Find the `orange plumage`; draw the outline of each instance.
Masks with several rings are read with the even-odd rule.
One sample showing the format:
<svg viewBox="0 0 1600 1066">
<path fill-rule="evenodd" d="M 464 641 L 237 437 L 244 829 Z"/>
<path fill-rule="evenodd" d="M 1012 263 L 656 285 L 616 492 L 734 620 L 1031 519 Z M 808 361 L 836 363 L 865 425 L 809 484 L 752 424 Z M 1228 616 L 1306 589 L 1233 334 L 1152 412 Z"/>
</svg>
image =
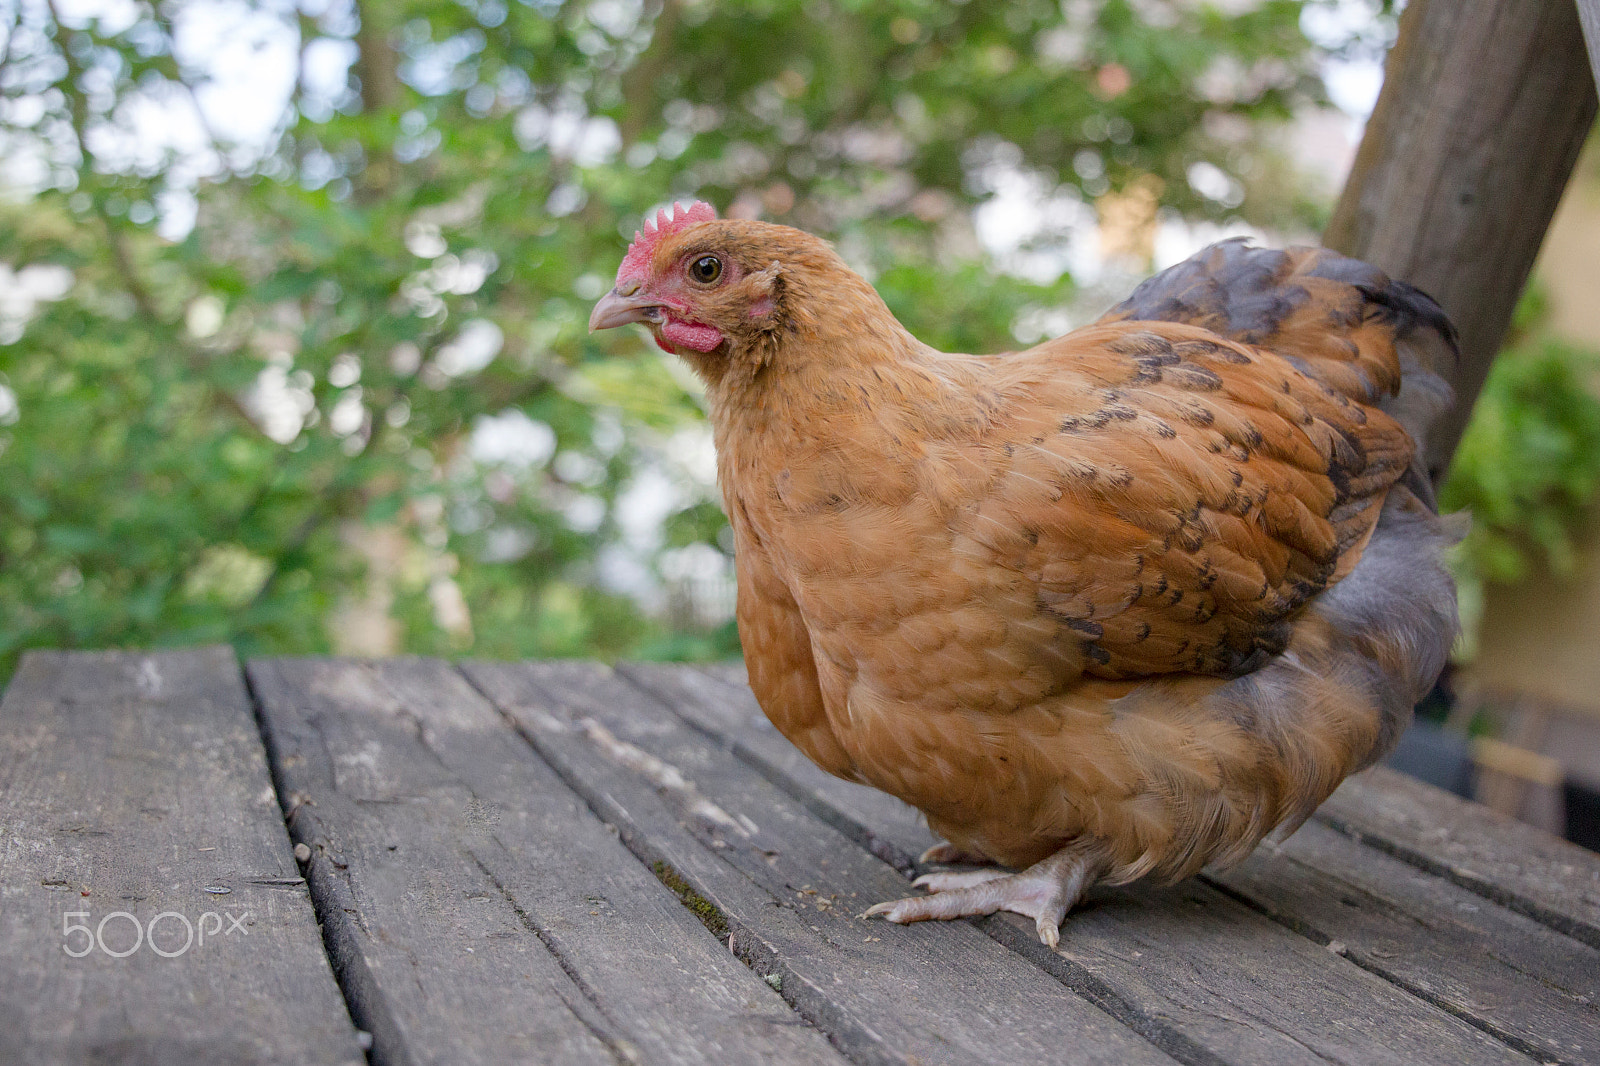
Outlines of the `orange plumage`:
<svg viewBox="0 0 1600 1066">
<path fill-rule="evenodd" d="M 1451 534 L 1435 514 L 1415 441 L 1449 396 L 1430 368 L 1454 350 L 1453 330 L 1430 299 L 1367 266 L 1322 250 L 1264 251 L 1227 241 L 1154 278 L 1096 324 L 1023 352 L 985 356 L 939 353 L 910 336 L 870 287 L 819 240 L 785 226 L 717 219 L 700 205 L 641 234 L 590 325 L 647 322 L 663 348 L 681 353 L 705 380 L 725 504 L 735 536 L 740 630 L 753 690 L 774 724 L 827 771 L 879 787 L 920 808 L 948 843 L 925 858 L 1027 868 L 927 875 L 918 882 L 934 893 L 873 908 L 898 922 L 1009 909 L 1032 915 L 1049 944 L 1064 913 L 1092 882 L 1180 876 L 1246 855 L 1274 826 L 1294 827 L 1348 774 L 1385 754 L 1441 667 L 1456 627 L 1453 588 L 1438 559 Z"/>
</svg>

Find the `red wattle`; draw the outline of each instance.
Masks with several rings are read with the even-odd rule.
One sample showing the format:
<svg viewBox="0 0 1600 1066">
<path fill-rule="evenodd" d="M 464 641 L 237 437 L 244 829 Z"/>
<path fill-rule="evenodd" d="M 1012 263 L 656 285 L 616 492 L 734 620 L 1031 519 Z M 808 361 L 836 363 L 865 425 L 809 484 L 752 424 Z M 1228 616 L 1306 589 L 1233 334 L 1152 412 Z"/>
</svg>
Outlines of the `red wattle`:
<svg viewBox="0 0 1600 1066">
<path fill-rule="evenodd" d="M 689 323 L 669 318 L 661 331 L 664 337 L 673 344 L 704 353 L 713 352 L 723 341 L 723 337 L 719 330 L 709 325 Z"/>
</svg>

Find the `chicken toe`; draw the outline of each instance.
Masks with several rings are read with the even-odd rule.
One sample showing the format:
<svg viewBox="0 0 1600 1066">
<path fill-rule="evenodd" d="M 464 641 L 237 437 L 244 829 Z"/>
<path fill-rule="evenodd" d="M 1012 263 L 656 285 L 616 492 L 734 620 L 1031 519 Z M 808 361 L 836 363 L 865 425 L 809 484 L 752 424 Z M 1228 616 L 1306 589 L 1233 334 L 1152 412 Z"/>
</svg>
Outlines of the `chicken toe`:
<svg viewBox="0 0 1600 1066">
<path fill-rule="evenodd" d="M 864 917 L 882 916 L 897 924 L 934 919 L 949 919 L 990 914 L 1005 909 L 1034 919 L 1041 942 L 1054 949 L 1059 943 L 1059 923 L 1106 867 L 1103 854 L 1099 849 L 1076 841 L 1022 871 L 1009 874 L 997 869 L 923 875 L 913 883 L 931 894 L 880 903 L 866 910 Z"/>
<path fill-rule="evenodd" d="M 991 866 L 980 870 L 956 872 L 937 872 L 919 876 L 913 882 L 914 887 L 922 888 L 931 894 L 946 893 L 972 887 L 992 881 L 1016 876 L 1001 868 Z"/>
</svg>

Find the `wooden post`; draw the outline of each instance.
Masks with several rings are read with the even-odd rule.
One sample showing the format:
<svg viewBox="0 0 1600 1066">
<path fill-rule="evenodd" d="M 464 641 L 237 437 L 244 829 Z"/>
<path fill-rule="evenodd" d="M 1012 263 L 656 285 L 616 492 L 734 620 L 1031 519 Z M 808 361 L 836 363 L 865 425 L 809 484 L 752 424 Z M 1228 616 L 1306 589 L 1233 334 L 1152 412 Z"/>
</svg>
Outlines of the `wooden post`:
<svg viewBox="0 0 1600 1066">
<path fill-rule="evenodd" d="M 1450 376 L 1458 403 L 1429 443 L 1429 466 L 1437 474 L 1447 467 L 1596 113 L 1596 92 L 1573 0 L 1411 0 L 1401 19 L 1399 37 L 1387 60 L 1385 82 L 1348 181 L 1323 240 L 1327 246 L 1370 262 L 1434 295 L 1462 331 L 1462 359 Z M 1579 0 L 1588 17 L 1596 15 L 1600 0 Z"/>
<path fill-rule="evenodd" d="M 1580 21 L 1589 52 L 1590 62 L 1596 84 L 1600 87 L 1600 0 L 1576 0 Z"/>
</svg>

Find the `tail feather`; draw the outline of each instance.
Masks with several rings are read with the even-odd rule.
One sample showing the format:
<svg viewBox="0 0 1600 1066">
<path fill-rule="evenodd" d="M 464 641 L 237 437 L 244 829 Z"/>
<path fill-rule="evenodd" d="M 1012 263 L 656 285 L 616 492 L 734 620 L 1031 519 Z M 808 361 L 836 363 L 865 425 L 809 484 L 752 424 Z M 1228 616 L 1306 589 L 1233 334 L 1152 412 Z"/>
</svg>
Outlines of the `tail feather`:
<svg viewBox="0 0 1600 1066">
<path fill-rule="evenodd" d="M 1184 322 L 1283 356 L 1301 371 L 1352 402 L 1377 406 L 1403 426 L 1417 448 L 1368 453 L 1347 487 L 1353 509 L 1381 499 L 1381 512 L 1353 568 L 1308 602 L 1293 620 L 1289 647 L 1205 695 L 1186 712 L 1241 731 L 1264 746 L 1255 759 L 1234 762 L 1217 746 L 1222 788 L 1186 791 L 1152 771 L 1170 798 L 1177 827 L 1155 873 L 1181 877 L 1206 862 L 1225 865 L 1244 857 L 1269 829 L 1285 836 L 1301 823 L 1347 774 L 1372 764 L 1392 748 L 1410 721 L 1413 704 L 1431 686 L 1444 664 L 1457 630 L 1455 591 L 1442 552 L 1463 533 L 1458 519 L 1439 517 L 1425 460 L 1429 430 L 1453 400 L 1447 375 L 1459 356 L 1456 330 L 1433 299 L 1371 266 L 1322 249 L 1262 250 L 1233 240 L 1211 247 L 1146 282 L 1104 320 Z M 1124 716 L 1173 714 L 1151 689 L 1149 707 L 1138 694 L 1125 700 Z M 1409 463 L 1399 481 L 1394 481 L 1400 463 Z"/>
<path fill-rule="evenodd" d="M 1436 374 L 1451 369 L 1459 353 L 1457 332 L 1439 305 L 1420 290 L 1390 278 L 1374 266 L 1325 249 L 1300 247 L 1283 250 L 1252 248 L 1243 237 L 1209 246 L 1189 259 L 1143 282 L 1128 299 L 1110 310 L 1101 320 L 1172 321 L 1201 326 L 1230 339 L 1279 352 L 1312 378 L 1352 399 L 1373 404 L 1399 390 L 1406 372 L 1407 349 L 1421 368 Z"/>
<path fill-rule="evenodd" d="M 1457 631 L 1455 588 L 1441 555 L 1463 532 L 1454 516 L 1438 517 L 1402 487 L 1390 492 L 1371 542 L 1351 575 L 1311 601 L 1288 649 L 1251 674 L 1231 680 L 1207 695 L 1198 709 L 1218 722 L 1241 723 L 1266 749 L 1260 759 L 1225 767 L 1226 785 L 1218 792 L 1196 796 L 1177 820 L 1176 844 L 1156 872 L 1169 877 L 1187 876 L 1204 863 L 1224 867 L 1243 859 L 1266 834 L 1282 840 L 1302 824 L 1347 774 L 1367 768 L 1392 750 L 1411 720 L 1413 707 L 1441 672 Z"/>
<path fill-rule="evenodd" d="M 1304 373 L 1350 399 L 1375 404 L 1398 421 L 1417 444 L 1416 457 L 1401 481 L 1431 508 L 1437 508 L 1427 465 L 1429 429 L 1454 400 L 1445 377 L 1459 361 L 1459 335 L 1441 307 L 1428 295 L 1406 283 L 1392 279 L 1370 264 L 1321 248 L 1259 249 L 1238 238 L 1216 244 L 1142 283 L 1129 298 L 1106 313 L 1101 321 L 1175 321 L 1201 326 L 1230 339 L 1278 352 Z"/>
</svg>

